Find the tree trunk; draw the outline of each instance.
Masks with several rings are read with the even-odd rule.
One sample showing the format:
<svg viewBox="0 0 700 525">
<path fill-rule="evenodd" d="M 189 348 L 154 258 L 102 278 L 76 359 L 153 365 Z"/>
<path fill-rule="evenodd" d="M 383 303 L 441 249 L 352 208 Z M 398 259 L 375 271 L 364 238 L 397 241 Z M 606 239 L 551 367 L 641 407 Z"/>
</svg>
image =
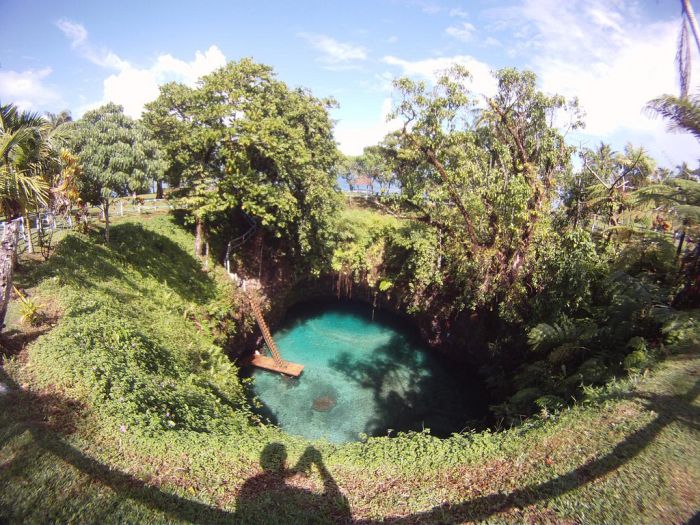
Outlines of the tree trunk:
<svg viewBox="0 0 700 525">
<path fill-rule="evenodd" d="M 15 265 L 19 223 L 18 221 L 8 221 L 5 225 L 3 237 L 0 247 L 0 321 L 1 325 L 0 330 L 4 328 L 5 318 L 11 294 L 13 281 L 13 274 Z"/>
<path fill-rule="evenodd" d="M 195 217 L 195 238 L 194 251 L 196 257 L 200 257 L 203 255 L 204 245 L 204 226 L 203 222 L 199 217 Z"/>
<path fill-rule="evenodd" d="M 678 259 L 681 255 L 684 242 L 686 234 L 685 228 L 684 228 L 681 233 L 679 240 L 679 242 L 676 253 L 676 258 Z"/>
<path fill-rule="evenodd" d="M 682 0 L 683 9 L 685 12 L 690 23 L 691 29 L 693 33 L 699 52 L 700 50 L 700 30 L 698 27 L 697 21 L 690 0 Z"/>
<path fill-rule="evenodd" d="M 107 244 L 109 244 L 110 240 L 109 229 L 110 231 L 109 212 L 109 200 L 105 199 L 103 202 L 103 208 L 105 223 L 105 239 Z"/>
<path fill-rule="evenodd" d="M 160 180 L 157 181 L 156 192 L 156 199 L 162 199 L 163 197 L 163 182 Z"/>
</svg>

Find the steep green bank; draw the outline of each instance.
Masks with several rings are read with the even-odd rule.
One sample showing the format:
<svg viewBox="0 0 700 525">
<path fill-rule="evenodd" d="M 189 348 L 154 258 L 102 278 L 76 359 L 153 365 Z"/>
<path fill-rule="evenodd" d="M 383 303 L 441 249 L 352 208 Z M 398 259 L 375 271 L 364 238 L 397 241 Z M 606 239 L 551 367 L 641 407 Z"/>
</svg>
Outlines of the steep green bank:
<svg viewBox="0 0 700 525">
<path fill-rule="evenodd" d="M 233 305 L 232 289 L 223 276 L 202 271 L 200 262 L 190 255 L 191 237 L 170 218 L 161 216 L 149 220 L 122 222 L 114 227 L 111 244 L 107 246 L 81 234 L 73 233 L 63 240 L 54 256 L 32 276 L 40 282 L 35 294 L 58 301 L 62 314 L 58 326 L 37 342 L 30 351 L 31 370 L 40 383 L 66 387 L 122 425 L 152 431 L 174 429 L 220 432 L 244 427 L 248 421 L 244 388 L 221 348 L 234 328 L 231 314 Z"/>
</svg>

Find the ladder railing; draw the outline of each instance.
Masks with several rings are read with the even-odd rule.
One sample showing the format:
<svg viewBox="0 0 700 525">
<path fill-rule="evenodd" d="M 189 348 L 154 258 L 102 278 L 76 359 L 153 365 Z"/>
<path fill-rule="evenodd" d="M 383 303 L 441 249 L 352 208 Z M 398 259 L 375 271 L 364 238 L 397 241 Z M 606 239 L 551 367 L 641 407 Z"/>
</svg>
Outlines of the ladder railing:
<svg viewBox="0 0 700 525">
<path fill-rule="evenodd" d="M 250 305 L 257 322 L 260 328 L 265 342 L 270 351 L 275 362 L 278 366 L 282 367 L 284 363 L 281 357 L 265 320 L 259 305 L 257 301 L 252 294 L 247 293 Z"/>
<path fill-rule="evenodd" d="M 224 265 L 229 274 L 231 271 L 230 261 L 233 250 L 245 244 L 249 239 L 257 230 L 257 224 L 254 219 L 243 212 L 244 219 L 249 223 L 249 228 L 240 236 L 228 242 L 224 261 Z"/>
</svg>

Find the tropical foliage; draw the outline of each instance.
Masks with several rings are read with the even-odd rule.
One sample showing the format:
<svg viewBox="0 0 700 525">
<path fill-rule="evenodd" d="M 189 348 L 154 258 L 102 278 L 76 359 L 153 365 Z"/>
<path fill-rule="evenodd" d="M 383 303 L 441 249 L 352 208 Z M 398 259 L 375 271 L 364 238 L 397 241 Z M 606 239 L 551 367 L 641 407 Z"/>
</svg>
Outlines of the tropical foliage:
<svg viewBox="0 0 700 525">
<path fill-rule="evenodd" d="M 318 270 L 328 260 L 338 202 L 332 172 L 339 157 L 332 135 L 332 126 L 327 111 L 334 101 L 317 99 L 304 89 L 291 89 L 284 83 L 276 79 L 271 68 L 245 59 L 228 65 L 202 79 L 195 90 L 174 83 L 164 86 L 158 99 L 149 105 L 144 120 L 169 153 L 169 176 L 180 183 L 183 202 L 192 210 L 199 237 L 237 214 L 245 213 L 259 223 L 271 238 L 285 239 L 277 248 Z"/>
<path fill-rule="evenodd" d="M 121 106 L 110 103 L 94 110 L 89 111 L 78 121 L 71 124 L 70 149 L 80 157 L 83 174 L 78 183 L 81 198 L 86 202 L 99 203 L 103 211 L 105 220 L 105 238 L 109 243 L 109 212 L 112 199 L 116 196 L 124 195 L 145 189 L 149 180 L 159 179 L 164 169 L 164 161 L 156 143 L 142 124 L 125 115 Z"/>
<path fill-rule="evenodd" d="M 1 211 L 5 218 L 14 218 L 20 216 L 25 209 L 47 201 L 47 182 L 42 178 L 44 165 L 51 158 L 52 152 L 49 144 L 46 140 L 47 123 L 38 115 L 20 111 L 12 104 L 0 105 L 0 203 Z"/>
<path fill-rule="evenodd" d="M 351 296 L 355 284 L 366 288 L 375 305 L 381 300 L 415 317 L 429 342 L 480 364 L 492 390 L 495 414 L 509 423 L 540 409 L 553 410 L 618 375 L 644 369 L 659 353 L 663 309 L 697 304 L 700 184 L 686 166 L 675 172 L 658 168 L 646 151 L 629 144 L 619 153 L 606 144 L 577 150 L 566 142 L 566 133 L 583 125 L 577 101 L 539 91 L 534 73 L 505 69 L 496 72 L 497 91 L 487 98 L 466 89 L 471 75 L 462 67 L 449 68 L 431 85 L 405 78 L 394 81 L 398 99 L 391 117 L 404 125 L 356 157 L 343 157 L 337 150 L 328 111 L 335 103 L 279 81 L 271 68 L 244 58 L 203 77 L 193 88 L 173 82 L 162 86 L 158 99 L 148 104 L 141 122 L 125 116 L 121 107 L 109 103 L 72 123 L 68 114 L 50 115 L 50 124 L 35 116 L 3 108 L 3 177 L 8 178 L 4 206 L 9 217 L 44 201 L 58 212 L 69 210 L 77 202 L 98 202 L 103 210 L 108 241 L 111 198 L 167 183 L 195 229 L 195 255 L 224 246 L 236 224 L 257 225 L 256 251 L 264 244 L 279 274 L 292 283 L 325 275 L 335 278 L 335 293 Z M 647 109 L 670 120 L 676 128 L 697 134 L 697 99 L 664 96 L 650 102 Z M 380 191 L 345 207 L 336 183 L 339 177 Z M 123 324 L 109 328 L 157 361 L 162 349 Z M 183 381 L 182 369 L 156 369 L 164 381 Z M 193 414 L 186 428 L 206 428 L 207 414 Z M 100 348 L 118 345 L 105 334 L 92 342 L 83 342 Z M 228 307 L 218 305 L 215 317 L 226 326 Z M 115 368 L 111 385 L 126 381 Z M 58 144 L 67 144 L 71 151 L 59 151 Z"/>
</svg>

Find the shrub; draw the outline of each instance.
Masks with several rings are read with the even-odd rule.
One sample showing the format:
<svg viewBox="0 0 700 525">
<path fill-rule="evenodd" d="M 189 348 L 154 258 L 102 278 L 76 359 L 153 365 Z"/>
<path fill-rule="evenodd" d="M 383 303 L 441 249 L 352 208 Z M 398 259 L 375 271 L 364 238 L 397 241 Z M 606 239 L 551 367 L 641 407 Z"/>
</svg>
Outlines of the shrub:
<svg viewBox="0 0 700 525">
<path fill-rule="evenodd" d="M 93 406 L 105 410 L 111 415 L 126 424 L 140 426 L 148 431 L 174 429 L 184 429 L 198 431 L 218 431 L 229 427 L 230 423 L 241 424 L 240 414 L 234 408 L 242 408 L 242 399 L 231 396 L 231 389 L 194 373 L 182 356 L 148 338 L 111 307 L 103 304 L 100 309 L 85 315 L 69 318 L 42 341 L 40 365 L 48 360 L 61 363 L 51 378 L 60 383 L 75 385 L 86 393 Z"/>
</svg>

